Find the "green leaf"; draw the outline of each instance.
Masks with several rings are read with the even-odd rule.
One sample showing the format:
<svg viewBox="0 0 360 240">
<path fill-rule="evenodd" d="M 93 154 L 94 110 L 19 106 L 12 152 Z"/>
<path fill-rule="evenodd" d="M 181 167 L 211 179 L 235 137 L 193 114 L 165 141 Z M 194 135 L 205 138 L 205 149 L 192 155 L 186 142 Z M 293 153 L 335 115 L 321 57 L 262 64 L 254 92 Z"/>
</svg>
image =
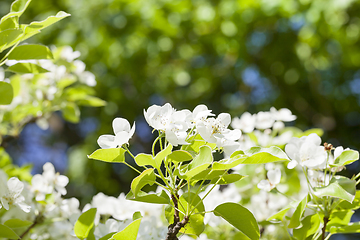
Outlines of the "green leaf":
<svg viewBox="0 0 360 240">
<path fill-rule="evenodd" d="M 211 180 L 215 178 L 219 178 L 221 175 L 225 173 L 225 170 L 214 170 L 210 168 L 207 169 L 201 172 L 193 177 L 192 178 L 193 182 L 195 180 Z"/>
<path fill-rule="evenodd" d="M 20 36 L 22 35 L 23 31 L 20 29 L 6 29 L 8 30 L 1 31 L 0 34 L 0 53 L 9 47 L 15 44 L 16 42 L 15 40 Z"/>
<path fill-rule="evenodd" d="M 197 134 L 189 139 L 190 144 L 188 145 L 183 145 L 181 148 L 181 150 L 184 150 L 191 153 L 191 154 L 195 154 L 194 155 L 199 153 L 201 147 L 205 145 L 211 147 L 211 149 L 214 149 L 216 147 L 216 143 L 208 143 L 202 138 L 200 134 Z"/>
<path fill-rule="evenodd" d="M 7 220 L 4 224 L 5 225 L 8 227 L 13 229 L 14 228 L 18 228 L 27 227 L 33 224 L 33 222 L 24 220 L 16 219 L 11 219 Z"/>
<path fill-rule="evenodd" d="M 132 219 L 133 217 L 133 221 L 138 220 L 136 219 L 141 219 L 142 217 L 141 213 L 138 211 L 134 213 Z"/>
<path fill-rule="evenodd" d="M 207 169 L 208 167 L 213 161 L 212 149 L 208 146 L 202 146 L 199 151 L 199 154 L 188 164 L 186 169 L 184 169 L 185 171 L 186 172 L 182 174 L 180 171 L 180 175 L 186 179 L 190 179 L 201 172 Z"/>
<path fill-rule="evenodd" d="M 318 214 L 314 214 L 306 217 L 301 221 L 302 225 L 301 227 L 293 230 L 293 236 L 299 240 L 303 240 L 317 232 L 320 226 L 321 219 L 319 215 Z"/>
<path fill-rule="evenodd" d="M 305 210 L 308 200 L 308 196 L 306 196 L 298 205 L 290 220 L 290 222 L 288 226 L 288 228 L 298 228 L 296 227 L 300 226 L 302 216 Z"/>
<path fill-rule="evenodd" d="M 285 152 L 283 152 L 279 147 L 271 146 L 273 147 L 265 148 L 257 147 L 253 147 L 243 153 L 249 157 L 245 159 L 244 160 L 241 164 L 262 164 L 271 162 L 282 161 L 290 161 L 287 156 Z"/>
<path fill-rule="evenodd" d="M 24 11 L 25 11 L 29 4 L 30 4 L 31 0 L 17 0 L 15 1 L 11 4 L 11 8 L 10 12 L 14 14 L 16 14 L 16 16 L 21 16 Z"/>
<path fill-rule="evenodd" d="M 13 89 L 12 85 L 6 82 L 0 81 L 0 105 L 6 105 L 11 103 L 13 98 Z"/>
<path fill-rule="evenodd" d="M 168 204 L 170 203 L 170 199 L 166 192 L 162 190 L 160 193 L 146 193 L 142 191 L 140 191 L 138 192 L 136 198 L 134 195 L 132 191 L 130 190 L 128 194 L 126 195 L 126 199 L 129 200 L 143 202 L 157 204 Z"/>
<path fill-rule="evenodd" d="M 17 29 L 19 25 L 18 21 L 18 17 L 17 16 L 14 16 L 7 18 L 0 22 L 0 32 L 8 29 Z"/>
<path fill-rule="evenodd" d="M 180 211 L 184 212 L 190 211 L 196 206 L 194 213 L 190 216 L 188 224 L 184 227 L 180 229 L 180 232 L 198 236 L 204 231 L 205 227 L 204 220 L 205 210 L 204 205 L 200 197 L 194 193 L 190 192 L 190 194 L 186 192 L 179 198 L 180 203 L 178 205 Z M 166 217 L 170 225 L 174 222 L 174 208 L 168 205 L 165 210 Z M 181 212 L 179 212 L 180 221 L 183 220 L 184 216 Z"/>
<path fill-rule="evenodd" d="M 45 28 L 61 20 L 66 17 L 67 17 L 71 15 L 65 12 L 61 11 L 54 16 L 50 16 L 44 20 L 42 21 L 36 22 L 38 21 L 32 22 L 28 25 L 21 25 L 21 26 L 23 29 L 25 34 L 23 38 L 21 39 L 22 41 L 25 40 L 38 33 Z"/>
<path fill-rule="evenodd" d="M 330 233 L 334 234 L 335 233 L 360 233 L 360 222 L 355 222 L 353 223 L 349 223 L 349 225 L 345 226 L 332 226 L 330 229 Z"/>
<path fill-rule="evenodd" d="M 327 231 L 330 231 L 331 226 L 348 225 L 350 222 L 351 218 L 354 213 L 354 211 L 350 210 L 341 210 L 339 211 L 332 211 L 330 216 L 329 218 L 330 220 L 327 225 Z"/>
<path fill-rule="evenodd" d="M 88 155 L 88 158 L 96 160 L 98 160 L 106 162 L 111 162 L 120 163 L 125 162 L 125 154 L 126 150 L 122 148 L 109 148 L 107 149 L 99 149 L 94 152 L 90 155 Z"/>
<path fill-rule="evenodd" d="M 354 150 L 345 150 L 335 159 L 334 163 L 330 164 L 331 167 L 335 167 L 344 166 L 354 162 L 358 160 L 359 158 L 359 152 Z"/>
<path fill-rule="evenodd" d="M 279 221 L 283 221 L 285 214 L 292 208 L 288 207 L 286 208 L 285 208 L 276 213 L 268 218 L 267 221 L 275 220 Z"/>
<path fill-rule="evenodd" d="M 45 46 L 41 45 L 33 44 L 27 44 L 25 45 L 17 46 L 8 56 L 9 61 L 10 60 L 21 60 L 40 59 L 53 59 L 53 56 L 49 48 Z"/>
<path fill-rule="evenodd" d="M 87 211 L 81 214 L 81 215 L 77 221 L 76 222 L 74 227 L 74 231 L 77 237 L 81 239 L 83 239 L 87 238 L 94 225 L 94 221 L 97 209 L 96 208 L 92 208 Z"/>
<path fill-rule="evenodd" d="M 100 240 L 107 240 L 111 239 L 114 234 L 116 234 L 116 232 L 112 232 L 110 233 L 109 233 L 99 239 Z"/>
<path fill-rule="evenodd" d="M 256 220 L 252 213 L 247 209 L 239 204 L 233 203 L 227 202 L 229 203 L 224 203 L 217 206 L 213 211 L 215 215 L 221 217 L 243 233 L 248 237 L 253 240 L 259 239 L 260 235 L 259 228 Z"/>
<path fill-rule="evenodd" d="M 62 107 L 62 113 L 65 120 L 72 123 L 78 123 L 80 119 L 80 110 L 78 106 L 74 103 L 70 102 L 68 102 L 63 106 Z"/>
<path fill-rule="evenodd" d="M 12 239 L 20 239 L 20 237 L 10 228 L 4 225 L 0 224 L 0 236 L 1 238 Z"/>
<path fill-rule="evenodd" d="M 172 151 L 173 146 L 170 143 L 166 148 L 156 154 L 155 159 L 154 157 L 155 163 L 155 167 L 158 169 L 160 169 L 160 167 L 162 163 L 162 162 Z"/>
<path fill-rule="evenodd" d="M 131 189 L 134 194 L 135 198 L 136 197 L 139 191 L 147 184 L 152 185 L 155 183 L 156 177 L 153 168 L 151 168 L 143 171 L 138 177 L 134 178 L 131 184 Z"/>
<path fill-rule="evenodd" d="M 19 18 L 23 13 L 24 12 L 31 1 L 32 0 L 16 0 L 11 4 L 10 13 L 9 13 L 3 17 L 2 17 L 0 22 L 2 23 L 6 20 L 14 17 Z"/>
<path fill-rule="evenodd" d="M 245 176 L 235 173 L 231 173 L 233 174 L 226 174 L 219 179 L 220 178 L 213 178 L 210 183 L 211 184 L 224 185 L 236 182 L 244 178 Z"/>
<path fill-rule="evenodd" d="M 34 74 L 45 73 L 49 71 L 45 69 L 38 65 L 31 63 L 17 63 L 9 67 L 8 68 L 7 70 L 17 73 L 22 74 L 30 73 Z"/>
<path fill-rule="evenodd" d="M 145 154 L 141 153 L 135 156 L 135 161 L 138 166 L 151 166 L 155 167 L 155 161 L 152 156 L 151 154 Z"/>
<path fill-rule="evenodd" d="M 235 157 L 230 157 L 230 159 L 224 159 L 213 163 L 213 169 L 216 170 L 223 170 L 230 169 L 242 163 L 248 156 L 239 154 L 240 155 L 233 156 Z"/>
<path fill-rule="evenodd" d="M 342 176 L 334 176 L 330 181 L 329 185 L 324 187 L 318 187 L 314 188 L 314 192 L 316 196 L 320 197 L 327 196 L 343 199 L 351 203 L 354 200 L 356 192 L 356 181 Z"/>
<path fill-rule="evenodd" d="M 358 190 L 357 189 L 355 196 L 355 198 L 352 203 L 349 202 L 345 200 L 340 200 L 340 202 L 337 207 L 337 209 L 349 209 L 356 210 L 360 208 L 360 191 Z"/>
<path fill-rule="evenodd" d="M 253 147 L 246 151 L 237 151 L 232 154 L 229 159 L 225 159 L 214 163 L 212 168 L 218 170 L 223 170 L 232 168 L 240 164 L 262 164 L 271 162 L 282 161 L 289 161 L 287 155 L 278 147 L 273 146 L 269 148 Z"/>
<path fill-rule="evenodd" d="M 78 105 L 87 106 L 98 107 L 105 106 L 107 102 L 99 98 L 92 96 L 86 96 L 86 97 L 78 101 L 77 102 Z"/>
<path fill-rule="evenodd" d="M 141 219 L 137 219 L 131 223 L 123 230 L 117 233 L 112 236 L 111 240 L 136 240 L 139 228 L 141 221 Z"/>
<path fill-rule="evenodd" d="M 167 160 L 169 161 L 176 162 L 180 162 L 189 161 L 193 159 L 192 155 L 188 152 L 183 150 L 177 150 L 168 155 L 168 156 Z"/>
</svg>

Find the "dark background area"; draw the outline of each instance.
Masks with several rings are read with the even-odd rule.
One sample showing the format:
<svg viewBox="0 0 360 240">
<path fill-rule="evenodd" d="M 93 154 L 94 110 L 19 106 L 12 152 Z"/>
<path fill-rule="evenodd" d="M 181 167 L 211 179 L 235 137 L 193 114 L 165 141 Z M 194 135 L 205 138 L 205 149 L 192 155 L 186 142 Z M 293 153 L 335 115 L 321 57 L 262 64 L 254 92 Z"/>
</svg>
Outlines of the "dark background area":
<svg viewBox="0 0 360 240">
<path fill-rule="evenodd" d="M 298 117 L 294 125 L 304 130 L 313 127 L 325 129 L 323 141 L 360 150 L 360 15 L 360 1 L 325 1 L 321 0 L 281 1 L 263 1 L 259 0 L 245 1 L 225 0 L 221 1 L 159 0 L 49 0 L 45 1 L 33 0 L 28 9 L 20 19 L 25 23 L 42 19 L 61 10 L 73 15 L 52 26 L 29 41 L 58 46 L 69 45 L 82 53 L 80 59 L 86 63 L 87 69 L 95 74 L 98 83 L 95 88 L 97 96 L 108 102 L 103 108 L 82 108 L 82 115 L 80 124 L 71 124 L 63 121 L 60 114 L 54 114 L 52 121 L 57 126 L 45 131 L 41 130 L 34 124 L 27 126 L 18 140 L 7 150 L 18 164 L 34 162 L 34 172 L 40 172 L 42 164 L 48 161 L 53 162 L 58 170 L 70 177 L 68 196 L 77 196 L 85 205 L 97 191 L 116 196 L 121 192 L 127 192 L 132 178 L 137 174 L 123 165 L 104 163 L 87 159 L 87 155 L 97 149 L 96 139 L 103 134 L 112 134 L 111 122 L 116 117 L 122 117 L 136 123 L 137 128 L 130 146 L 133 153 L 149 152 L 153 136 L 143 116 L 143 110 L 154 104 L 161 105 L 169 101 L 175 109 L 187 108 L 191 110 L 198 104 L 205 104 L 216 114 L 227 111 L 234 117 L 248 111 L 252 113 L 269 110 L 271 106 L 278 108 L 288 108 Z M 11 1 L 3 0 L 0 4 L 0 16 L 8 12 Z M 360 166 L 354 162 L 348 169 L 349 176 L 359 171 Z"/>
</svg>

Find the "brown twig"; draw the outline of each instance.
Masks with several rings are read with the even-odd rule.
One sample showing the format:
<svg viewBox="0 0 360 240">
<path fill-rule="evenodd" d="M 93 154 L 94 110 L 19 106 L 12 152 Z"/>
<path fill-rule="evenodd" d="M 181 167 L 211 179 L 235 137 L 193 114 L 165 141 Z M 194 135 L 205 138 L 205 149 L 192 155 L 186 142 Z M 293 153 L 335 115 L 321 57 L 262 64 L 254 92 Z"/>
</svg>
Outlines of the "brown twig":
<svg viewBox="0 0 360 240">
<path fill-rule="evenodd" d="M 324 225 L 322 229 L 322 240 L 326 239 L 325 238 L 326 230 L 327 223 L 329 222 L 329 218 L 328 217 L 324 217 L 323 219 L 324 221 Z"/>
<path fill-rule="evenodd" d="M 175 210 L 174 211 L 174 222 L 168 226 L 168 232 L 166 238 L 166 240 L 178 240 L 177 235 L 182 227 L 183 227 L 187 224 L 189 220 L 189 216 L 184 216 L 184 218 L 181 222 L 180 219 L 178 208 L 178 202 L 177 200 L 179 196 L 177 194 L 176 197 L 173 195 L 171 195 L 172 201 L 173 201 Z"/>
<path fill-rule="evenodd" d="M 37 216 L 36 217 L 33 224 L 28 227 L 25 232 L 24 232 L 20 235 L 20 239 L 23 239 L 27 233 L 39 223 L 41 223 L 43 221 L 43 217 L 41 214 Z"/>
</svg>

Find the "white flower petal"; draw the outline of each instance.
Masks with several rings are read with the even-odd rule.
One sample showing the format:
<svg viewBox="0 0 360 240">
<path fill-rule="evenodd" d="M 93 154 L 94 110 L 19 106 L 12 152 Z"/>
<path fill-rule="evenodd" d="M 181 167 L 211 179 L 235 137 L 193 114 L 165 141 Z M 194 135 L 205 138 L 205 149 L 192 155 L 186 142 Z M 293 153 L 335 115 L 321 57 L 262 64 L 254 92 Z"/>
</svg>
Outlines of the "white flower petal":
<svg viewBox="0 0 360 240">
<path fill-rule="evenodd" d="M 281 177 L 281 170 L 277 168 L 278 169 L 268 171 L 267 176 L 269 180 L 272 185 L 276 185 L 280 183 Z"/>
<path fill-rule="evenodd" d="M 130 132 L 130 124 L 126 119 L 122 118 L 115 118 L 112 123 L 112 125 L 115 135 L 119 132 L 123 131 Z"/>
<path fill-rule="evenodd" d="M 21 193 L 24 187 L 24 183 L 21 182 L 18 178 L 14 177 L 13 177 L 9 179 L 7 183 L 8 188 L 11 192 L 15 193 L 15 196 L 18 197 Z"/>
<path fill-rule="evenodd" d="M 261 180 L 257 185 L 258 188 L 269 192 L 271 189 L 271 187 L 269 181 L 265 180 Z"/>
<path fill-rule="evenodd" d="M 222 113 L 220 114 L 219 114 L 216 120 L 222 124 L 226 127 L 228 127 L 231 122 L 231 115 L 227 113 Z"/>
<path fill-rule="evenodd" d="M 287 167 L 288 169 L 292 169 L 296 167 L 298 164 L 299 163 L 295 160 L 292 160 L 292 161 L 288 163 Z"/>
<path fill-rule="evenodd" d="M 117 143 L 115 143 L 115 136 L 111 135 L 102 135 L 98 138 L 97 142 L 100 147 L 104 149 L 107 148 L 115 148 L 117 147 Z"/>
</svg>

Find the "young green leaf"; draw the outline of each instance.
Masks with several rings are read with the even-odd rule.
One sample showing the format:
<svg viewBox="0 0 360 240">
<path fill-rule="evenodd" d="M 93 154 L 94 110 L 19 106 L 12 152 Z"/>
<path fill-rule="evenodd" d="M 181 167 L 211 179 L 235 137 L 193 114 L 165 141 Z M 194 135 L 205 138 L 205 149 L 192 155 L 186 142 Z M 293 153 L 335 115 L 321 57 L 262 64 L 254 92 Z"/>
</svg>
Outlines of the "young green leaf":
<svg viewBox="0 0 360 240">
<path fill-rule="evenodd" d="M 334 226 L 330 227 L 330 233 L 334 234 L 337 233 L 360 233 L 360 222 L 353 222 L 355 223 L 350 223 L 346 226 Z"/>
<path fill-rule="evenodd" d="M 152 156 L 151 154 L 147 154 L 141 153 L 135 156 L 135 161 L 138 166 L 147 166 L 145 165 L 155 167 L 155 161 Z"/>
<path fill-rule="evenodd" d="M 213 163 L 213 169 L 216 170 L 223 170 L 230 169 L 240 164 L 246 159 L 249 157 L 245 155 L 241 155 L 239 154 L 232 157 L 229 159 L 224 159 Z"/>
<path fill-rule="evenodd" d="M 162 162 L 172 151 L 173 146 L 170 143 L 166 148 L 156 154 L 155 159 L 154 157 L 155 163 L 155 167 L 158 169 L 160 169 L 160 167 L 162 163 Z"/>
<path fill-rule="evenodd" d="M 132 191 L 130 190 L 128 194 L 126 195 L 126 199 L 134 201 L 144 202 L 148 203 L 159 204 L 168 204 L 170 203 L 170 199 L 166 192 L 162 190 L 160 193 L 155 193 L 151 194 L 140 191 L 138 192 L 136 198 L 134 195 Z"/>
<path fill-rule="evenodd" d="M 272 147 L 266 148 L 257 147 L 253 147 L 246 151 L 245 150 L 245 154 L 249 157 L 240 163 L 242 164 L 262 164 L 271 162 L 282 161 L 289 161 L 289 159 L 285 152 L 283 152 L 280 148 L 273 146 Z"/>
<path fill-rule="evenodd" d="M 339 211 L 332 211 L 330 217 L 329 216 L 330 221 L 328 222 L 326 227 L 327 231 L 330 231 L 331 226 L 349 225 L 351 218 L 354 213 L 354 211 L 350 210 L 341 210 Z"/>
<path fill-rule="evenodd" d="M 147 184 L 152 185 L 155 183 L 156 177 L 153 168 L 151 168 L 143 171 L 138 177 L 134 178 L 131 184 L 131 190 L 134 194 L 135 198 L 136 197 L 139 191 Z"/>
<path fill-rule="evenodd" d="M 267 219 L 267 221 L 277 220 L 278 221 L 283 221 L 285 215 L 291 208 L 289 207 L 287 207 L 274 214 Z"/>
<path fill-rule="evenodd" d="M 288 226 L 288 228 L 297 228 L 301 223 L 301 219 L 306 207 L 308 200 L 308 196 L 306 196 L 298 205 L 290 220 L 290 222 Z"/>
<path fill-rule="evenodd" d="M 115 162 L 120 163 L 125 162 L 125 154 L 126 150 L 122 148 L 110 148 L 106 149 L 99 149 L 94 152 L 90 155 L 88 155 L 88 158 L 102 161 L 107 162 Z"/>
<path fill-rule="evenodd" d="M 111 237 L 111 240 L 136 240 L 137 236 L 141 221 L 141 217 L 140 219 L 138 219 L 129 224 L 125 229 L 115 234 Z"/>
<path fill-rule="evenodd" d="M 16 43 L 16 39 L 22 35 L 23 31 L 20 29 L 8 29 L 0 32 L 0 53 L 3 51 Z"/>
<path fill-rule="evenodd" d="M 81 239 L 83 239 L 87 238 L 94 225 L 94 221 L 97 209 L 96 208 L 92 208 L 81 214 L 81 215 L 75 224 L 74 229 L 74 231 L 77 237 Z"/>
<path fill-rule="evenodd" d="M 344 166 L 352 163 L 358 160 L 359 158 L 359 152 L 354 150 L 345 150 L 335 159 L 334 163 L 330 164 L 331 167 L 335 167 Z"/>
<path fill-rule="evenodd" d="M 199 154 L 188 164 L 186 169 L 184 169 L 186 173 L 180 173 L 180 175 L 186 179 L 190 179 L 201 172 L 207 169 L 209 166 L 213 161 L 213 157 L 211 148 L 208 146 L 202 146 L 199 151 Z"/>
<path fill-rule="evenodd" d="M 18 18 L 17 16 L 14 16 L 7 18 L 0 22 L 0 32 L 8 29 L 17 29 L 19 24 L 18 22 Z"/>
<path fill-rule="evenodd" d="M 16 0 L 11 4 L 10 13 L 2 17 L 0 22 L 2 23 L 6 20 L 14 17 L 19 18 L 23 13 L 26 9 L 29 4 L 30 4 L 31 0 Z"/>
<path fill-rule="evenodd" d="M 211 184 L 225 185 L 236 182 L 244 178 L 246 176 L 243 176 L 237 173 L 233 173 L 231 174 L 226 174 L 223 176 L 218 178 L 213 178 L 210 183 Z M 220 180 L 218 179 L 220 178 Z"/>
<path fill-rule="evenodd" d="M 317 232 L 320 226 L 321 219 L 318 213 L 313 215 L 310 215 L 304 218 L 301 222 L 301 227 L 293 230 L 293 236 L 299 240 L 303 240 Z"/>
<path fill-rule="evenodd" d="M 318 187 L 314 188 L 314 192 L 316 196 L 320 197 L 327 196 L 343 199 L 351 203 L 355 198 L 356 190 L 356 181 L 350 179 L 343 176 L 334 176 L 330 181 L 329 185 L 328 185 L 324 187 Z"/>
<path fill-rule="evenodd" d="M 27 227 L 33 224 L 33 222 L 19 219 L 14 218 L 16 219 L 10 219 L 8 220 L 3 224 L 10 228 L 15 229 L 13 228 L 18 228 Z"/>
<path fill-rule="evenodd" d="M 186 151 L 182 150 L 177 150 L 168 155 L 167 161 L 177 162 L 181 162 L 188 161 L 193 159 L 192 155 Z"/>
<path fill-rule="evenodd" d="M 13 98 L 13 89 L 12 85 L 6 82 L 4 82 L 0 81 L 0 105 L 6 105 L 11 103 Z"/>
<path fill-rule="evenodd" d="M 17 46 L 8 56 L 9 61 L 10 60 L 21 60 L 40 59 L 53 59 L 53 56 L 49 48 L 45 46 L 36 44 L 27 44 L 25 45 Z"/>
<path fill-rule="evenodd" d="M 54 16 L 50 16 L 44 20 L 42 21 L 37 22 L 32 22 L 28 25 L 21 25 L 21 27 L 24 31 L 25 34 L 24 35 L 21 40 L 23 41 L 38 33 L 43 29 L 61 20 L 66 17 L 70 16 L 71 15 L 65 12 L 61 11 Z"/>
<path fill-rule="evenodd" d="M 247 209 L 239 204 L 233 203 L 227 202 L 229 203 L 224 203 L 217 206 L 213 211 L 215 215 L 221 217 L 232 225 L 251 239 L 255 240 L 260 238 L 260 233 L 258 225 L 256 220 L 252 213 Z"/>
<path fill-rule="evenodd" d="M 10 228 L 4 225 L 0 224 L 0 238 L 11 239 L 20 239 L 20 237 Z"/>
<path fill-rule="evenodd" d="M 65 120 L 71 122 L 71 123 L 75 123 L 79 122 L 80 118 L 80 110 L 78 106 L 74 103 L 72 102 L 67 102 L 62 108 L 62 113 Z"/>
<path fill-rule="evenodd" d="M 22 74 L 30 73 L 34 74 L 45 73 L 49 71 L 43 68 L 38 65 L 31 63 L 17 63 L 9 67 L 8 68 L 7 70 L 17 73 Z"/>
</svg>

